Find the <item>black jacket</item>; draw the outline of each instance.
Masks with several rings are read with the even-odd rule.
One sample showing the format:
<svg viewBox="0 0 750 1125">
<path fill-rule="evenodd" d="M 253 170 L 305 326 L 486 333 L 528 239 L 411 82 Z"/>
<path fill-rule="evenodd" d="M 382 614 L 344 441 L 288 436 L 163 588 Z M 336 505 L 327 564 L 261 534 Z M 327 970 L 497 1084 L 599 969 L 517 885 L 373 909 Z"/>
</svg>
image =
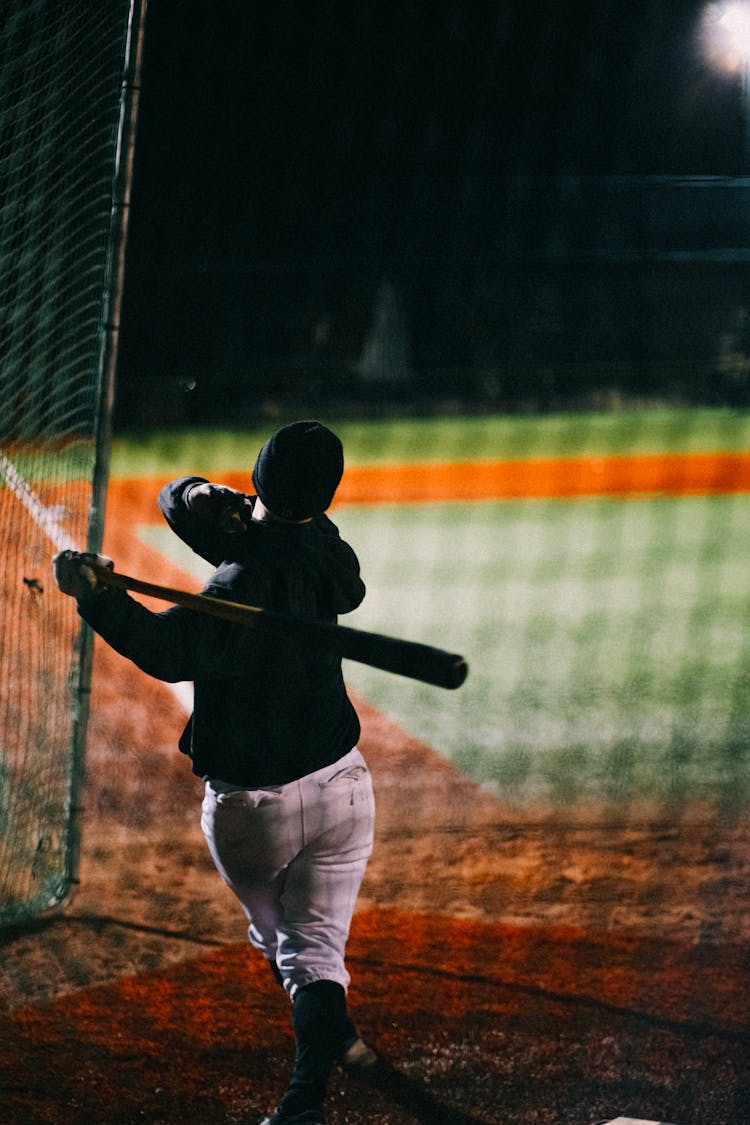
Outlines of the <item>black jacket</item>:
<svg viewBox="0 0 750 1125">
<path fill-rule="evenodd" d="M 192 758 L 193 770 L 200 778 L 216 778 L 248 788 L 284 784 L 335 761 L 355 745 L 360 733 L 359 721 L 346 692 L 339 657 L 260 629 L 249 629 L 178 606 L 155 615 L 119 589 L 106 588 L 78 605 L 82 617 L 114 648 L 152 676 L 167 681 L 194 680 L 194 712 L 180 740 L 180 748 Z M 189 510 L 183 498 L 187 489 L 204 478 L 183 477 L 162 488 L 158 504 L 174 533 L 217 568 L 202 592 L 288 614 L 331 622 L 359 605 L 365 593 L 356 556 L 326 515 L 300 526 L 247 520 L 244 533 L 223 533 Z"/>
</svg>

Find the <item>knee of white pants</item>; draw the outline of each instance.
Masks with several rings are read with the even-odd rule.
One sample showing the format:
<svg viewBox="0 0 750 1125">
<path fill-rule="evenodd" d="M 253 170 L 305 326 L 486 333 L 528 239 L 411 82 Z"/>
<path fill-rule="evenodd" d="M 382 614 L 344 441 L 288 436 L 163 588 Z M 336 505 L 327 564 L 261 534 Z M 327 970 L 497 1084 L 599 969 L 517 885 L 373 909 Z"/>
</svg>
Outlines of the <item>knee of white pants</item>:
<svg viewBox="0 0 750 1125">
<path fill-rule="evenodd" d="M 298 990 L 318 981 L 325 980 L 340 984 L 346 994 L 350 981 L 350 976 L 345 969 L 320 968 L 296 966 L 290 973 L 280 967 L 285 989 L 292 1000 Z"/>
<path fill-rule="evenodd" d="M 292 996 L 296 989 L 320 980 L 336 981 L 347 991 L 351 979 L 345 964 L 345 950 L 348 933 L 348 928 L 329 919 L 316 922 L 308 921 L 298 927 L 288 922 L 277 932 L 278 946 L 276 952 L 276 964 L 285 982 L 285 986 Z"/>
<path fill-rule="evenodd" d="M 340 984 L 347 992 L 350 982 L 350 975 L 346 969 L 343 955 L 331 949 L 322 956 L 320 948 L 312 949 L 307 947 L 296 948 L 294 941 L 285 940 L 285 935 L 279 934 L 279 940 L 265 936 L 251 923 L 248 928 L 248 938 L 253 947 L 268 960 L 276 965 L 282 977 L 285 989 L 292 999 L 298 989 L 320 980 L 330 980 Z"/>
</svg>

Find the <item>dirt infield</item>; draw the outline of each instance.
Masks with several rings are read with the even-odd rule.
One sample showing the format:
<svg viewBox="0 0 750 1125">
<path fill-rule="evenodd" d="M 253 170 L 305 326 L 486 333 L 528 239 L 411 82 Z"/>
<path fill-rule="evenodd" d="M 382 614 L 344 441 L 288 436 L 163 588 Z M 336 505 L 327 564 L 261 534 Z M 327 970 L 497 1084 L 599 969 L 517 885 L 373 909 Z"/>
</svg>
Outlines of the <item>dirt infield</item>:
<svg viewBox="0 0 750 1125">
<path fill-rule="evenodd" d="M 369 1086 L 337 1075 L 331 1086 L 329 1125 L 507 1125 L 588 1125 L 623 1114 L 684 1125 L 746 1125 L 750 1118 L 750 830 L 745 816 L 722 822 L 711 809 L 684 809 L 672 820 L 619 823 L 592 808 L 588 823 L 565 823 L 559 814 L 513 808 L 489 795 L 360 699 L 356 701 L 363 723 L 362 747 L 372 769 L 378 805 L 376 849 L 363 886 L 350 942 L 351 1005 L 363 1032 L 381 1048 L 387 1061 Z M 273 1103 L 286 1082 L 291 1050 L 288 1004 L 246 942 L 242 916 L 210 865 L 198 824 L 200 785 L 174 746 L 185 717 L 171 692 L 98 643 L 90 726 L 80 887 L 69 910 L 31 931 L 3 935 L 0 985 L 0 1103 L 4 1122 L 95 1124 L 256 1122 Z M 133 538 L 133 524 L 155 520 L 154 483 L 111 482 L 106 548 L 123 570 L 192 589 L 189 578 Z"/>
</svg>

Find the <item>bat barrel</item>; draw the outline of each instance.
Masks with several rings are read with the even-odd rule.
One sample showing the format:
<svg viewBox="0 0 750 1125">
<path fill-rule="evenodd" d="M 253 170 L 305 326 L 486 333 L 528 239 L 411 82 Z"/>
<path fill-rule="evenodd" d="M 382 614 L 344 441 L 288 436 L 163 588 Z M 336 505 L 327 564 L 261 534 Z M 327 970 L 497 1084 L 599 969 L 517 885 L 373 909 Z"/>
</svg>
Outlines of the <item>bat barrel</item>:
<svg viewBox="0 0 750 1125">
<path fill-rule="evenodd" d="M 370 633 L 364 646 L 360 637 L 342 638 L 341 653 L 343 657 L 363 662 L 389 672 L 413 678 L 432 685 L 455 690 L 465 682 L 468 672 L 468 664 L 462 656 L 416 642 Z"/>
<path fill-rule="evenodd" d="M 443 688 L 456 689 L 464 683 L 468 674 L 468 665 L 463 656 L 420 643 L 339 625 L 289 618 L 284 615 L 264 612 L 259 622 L 262 627 L 267 626 L 288 635 L 306 639 L 310 644 L 329 649 L 342 657 Z"/>
</svg>

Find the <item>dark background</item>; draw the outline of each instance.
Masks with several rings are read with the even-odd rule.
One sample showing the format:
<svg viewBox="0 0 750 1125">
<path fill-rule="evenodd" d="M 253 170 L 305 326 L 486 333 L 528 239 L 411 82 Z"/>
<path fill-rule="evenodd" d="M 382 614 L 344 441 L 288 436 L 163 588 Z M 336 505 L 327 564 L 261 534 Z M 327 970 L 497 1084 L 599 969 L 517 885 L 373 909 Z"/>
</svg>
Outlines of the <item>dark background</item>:
<svg viewBox="0 0 750 1125">
<path fill-rule="evenodd" d="M 149 0 L 118 377 L 116 426 L 246 420 L 298 407 L 369 413 L 394 409 L 539 410 L 661 399 L 745 406 L 750 207 L 740 74 L 723 72 L 710 61 L 701 32 L 706 5 L 682 0 L 584 0 L 580 3 L 437 0 Z"/>
</svg>

